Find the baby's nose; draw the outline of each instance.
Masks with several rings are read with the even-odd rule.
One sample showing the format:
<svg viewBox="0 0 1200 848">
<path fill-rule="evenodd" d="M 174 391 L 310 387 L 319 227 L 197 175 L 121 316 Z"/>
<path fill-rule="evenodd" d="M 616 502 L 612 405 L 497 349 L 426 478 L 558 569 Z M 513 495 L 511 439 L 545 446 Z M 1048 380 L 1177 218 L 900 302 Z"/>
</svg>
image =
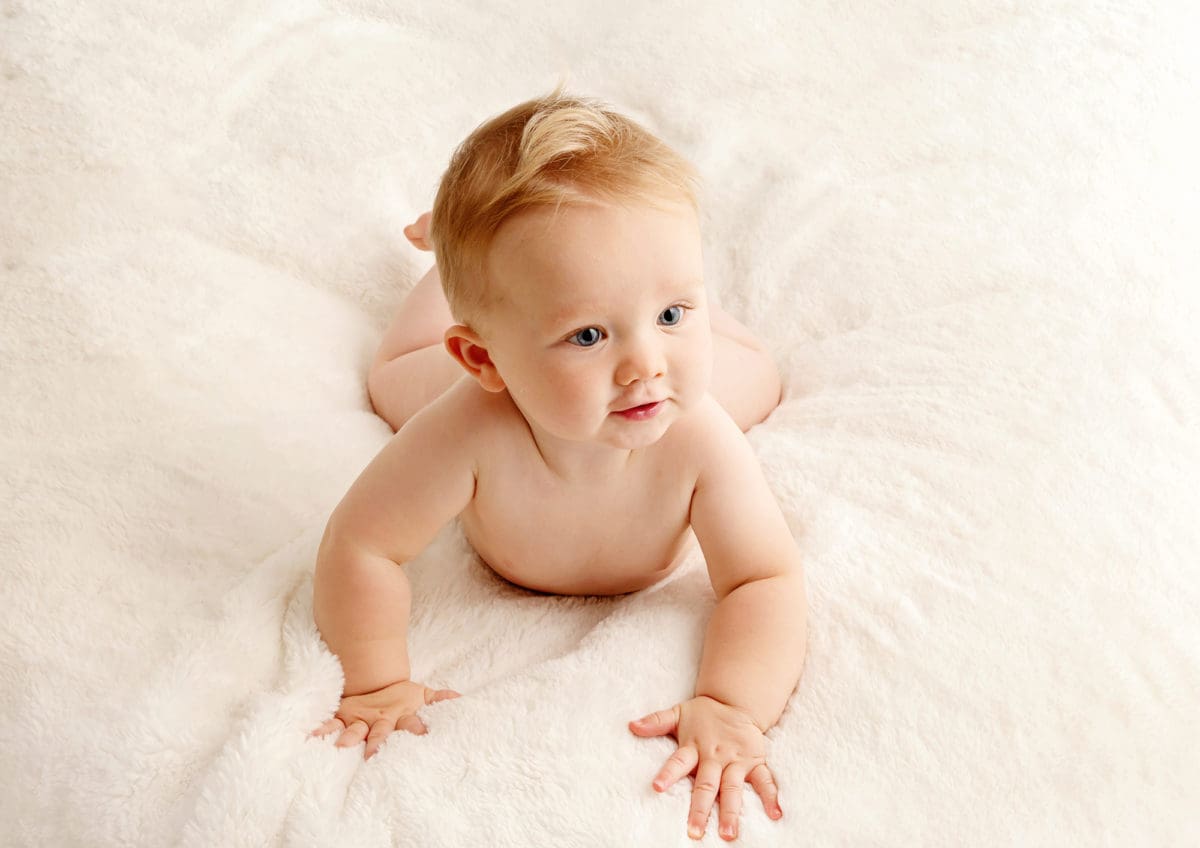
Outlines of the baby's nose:
<svg viewBox="0 0 1200 848">
<path fill-rule="evenodd" d="M 632 345 L 627 349 L 618 366 L 616 373 L 616 380 L 619 385 L 627 386 L 639 380 L 648 381 L 664 376 L 666 369 L 665 358 L 657 345 L 644 343 L 637 345 Z"/>
</svg>

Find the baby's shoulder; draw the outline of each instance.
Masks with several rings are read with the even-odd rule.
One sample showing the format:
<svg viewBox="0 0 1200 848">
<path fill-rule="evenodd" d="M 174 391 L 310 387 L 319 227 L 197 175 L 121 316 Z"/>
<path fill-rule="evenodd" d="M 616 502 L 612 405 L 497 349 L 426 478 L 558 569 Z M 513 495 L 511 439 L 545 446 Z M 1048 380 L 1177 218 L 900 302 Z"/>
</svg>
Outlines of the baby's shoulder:
<svg viewBox="0 0 1200 848">
<path fill-rule="evenodd" d="M 728 413 L 709 393 L 706 397 L 671 427 L 663 444 L 677 457 L 685 459 L 687 463 L 697 474 L 732 451 L 737 451 L 746 443 L 744 435 Z"/>
<path fill-rule="evenodd" d="M 489 392 L 468 376 L 464 376 L 420 413 L 429 415 L 432 427 L 460 444 L 466 449 L 487 450 L 505 438 L 513 428 L 515 408 L 505 392 Z"/>
<path fill-rule="evenodd" d="M 724 440 L 735 439 L 744 435 L 728 412 L 709 393 L 671 428 L 677 437 L 696 448 L 709 447 Z"/>
</svg>

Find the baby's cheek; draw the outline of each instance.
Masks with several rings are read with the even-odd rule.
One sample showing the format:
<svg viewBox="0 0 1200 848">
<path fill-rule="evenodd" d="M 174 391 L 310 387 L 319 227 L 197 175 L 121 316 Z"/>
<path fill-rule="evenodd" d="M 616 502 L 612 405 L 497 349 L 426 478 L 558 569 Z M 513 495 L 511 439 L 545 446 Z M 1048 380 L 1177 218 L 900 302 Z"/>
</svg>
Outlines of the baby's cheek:
<svg viewBox="0 0 1200 848">
<path fill-rule="evenodd" d="M 597 402 L 591 395 L 595 394 L 591 380 L 584 375 L 575 373 L 551 373 L 546 375 L 545 385 L 546 393 L 546 401 L 562 419 L 572 420 L 587 416 L 593 411 L 589 408 Z"/>
<path fill-rule="evenodd" d="M 714 366 L 714 342 L 711 330 L 703 333 L 697 347 L 697 358 L 701 365 L 702 370 L 707 378 L 711 378 L 711 374 Z"/>
<path fill-rule="evenodd" d="M 698 342 L 692 354 L 682 367 L 684 381 L 686 385 L 686 392 L 690 400 L 695 401 L 711 388 L 713 367 L 711 346 Z"/>
</svg>

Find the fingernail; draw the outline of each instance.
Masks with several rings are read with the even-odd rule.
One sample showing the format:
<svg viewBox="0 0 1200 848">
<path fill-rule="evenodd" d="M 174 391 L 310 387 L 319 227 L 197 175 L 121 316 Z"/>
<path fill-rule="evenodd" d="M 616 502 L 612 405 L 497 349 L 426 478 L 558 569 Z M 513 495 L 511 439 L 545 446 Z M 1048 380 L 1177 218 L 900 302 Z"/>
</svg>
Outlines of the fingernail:
<svg viewBox="0 0 1200 848">
<path fill-rule="evenodd" d="M 732 824 L 726 824 L 721 827 L 720 832 L 721 836 L 733 838 L 734 833 L 734 828 Z"/>
<path fill-rule="evenodd" d="M 695 839 L 699 839 L 702 835 L 702 831 L 700 828 L 693 825 L 689 825 L 688 832 L 689 838 Z"/>
</svg>

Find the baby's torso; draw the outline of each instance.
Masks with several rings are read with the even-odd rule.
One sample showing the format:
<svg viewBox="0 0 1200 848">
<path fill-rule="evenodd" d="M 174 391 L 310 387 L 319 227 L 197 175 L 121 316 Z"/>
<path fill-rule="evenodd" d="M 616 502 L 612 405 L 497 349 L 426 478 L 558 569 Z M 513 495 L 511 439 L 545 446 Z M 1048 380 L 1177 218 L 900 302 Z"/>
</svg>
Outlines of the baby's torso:
<svg viewBox="0 0 1200 848">
<path fill-rule="evenodd" d="M 695 476 L 687 456 L 685 435 L 677 422 L 657 444 L 634 453 L 625 471 L 612 479 L 570 483 L 553 473 L 542 459 L 525 422 L 513 407 L 491 402 L 486 436 L 477 447 L 476 488 L 473 499 L 459 517 L 468 541 L 486 564 L 507 580 L 530 589 L 557 594 L 617 594 L 645 588 L 663 578 L 685 558 L 694 538 L 688 521 Z"/>
</svg>

